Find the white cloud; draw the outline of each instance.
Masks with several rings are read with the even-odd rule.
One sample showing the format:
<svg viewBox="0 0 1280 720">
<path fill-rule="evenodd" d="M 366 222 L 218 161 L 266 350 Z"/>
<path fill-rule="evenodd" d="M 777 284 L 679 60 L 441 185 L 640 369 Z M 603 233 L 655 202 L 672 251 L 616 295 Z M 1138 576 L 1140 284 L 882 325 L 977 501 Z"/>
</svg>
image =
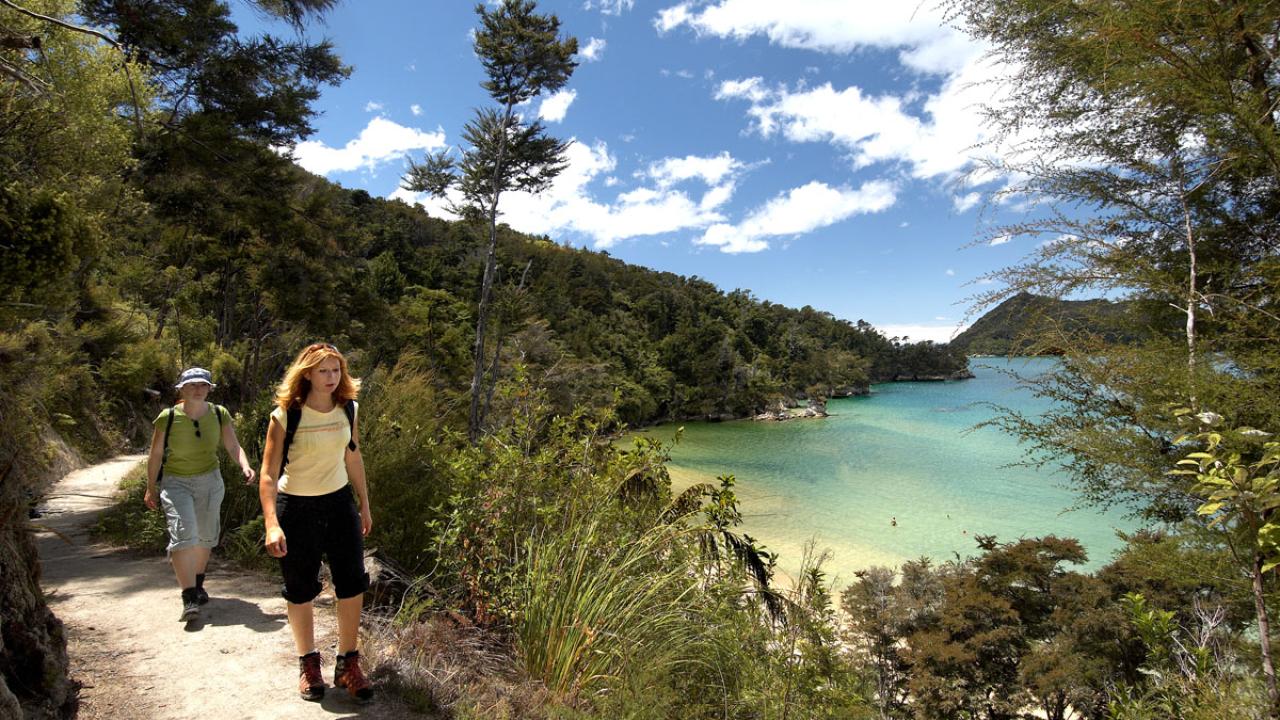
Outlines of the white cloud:
<svg viewBox="0 0 1280 720">
<path fill-rule="evenodd" d="M 707 227 L 726 219 L 717 209 L 725 191 L 715 186 L 697 200 L 686 191 L 669 186 L 641 187 L 616 195 L 612 201 L 603 202 L 594 196 L 589 186 L 597 180 L 605 187 L 611 186 L 617 162 L 603 142 L 588 145 L 574 139 L 568 146 L 566 168 L 547 191 L 537 196 L 526 193 L 505 193 L 502 202 L 502 221 L 521 231 L 540 234 L 579 234 L 590 238 L 597 248 L 608 248 L 623 240 Z M 422 204 L 432 213 L 448 218 L 440 201 L 398 190 L 391 196 Z"/>
<path fill-rule="evenodd" d="M 760 77 L 756 76 L 740 80 L 731 80 L 722 82 L 715 94 L 715 98 L 720 100 L 737 98 L 746 99 L 754 103 L 762 103 L 769 97 L 770 93 L 764 86 L 764 80 Z"/>
<path fill-rule="evenodd" d="M 930 340 L 936 343 L 946 343 L 969 327 L 964 324 L 881 324 L 876 326 L 879 331 L 887 337 L 908 338 L 910 342 L 918 342 L 926 340 Z"/>
<path fill-rule="evenodd" d="M 594 62 L 600 60 L 607 45 L 607 41 L 602 38 L 591 37 L 583 48 L 579 49 L 579 57 L 586 62 Z"/>
<path fill-rule="evenodd" d="M 420 116 L 422 113 L 422 109 L 420 105 L 416 104 L 411 104 L 410 109 L 414 116 Z"/>
<path fill-rule="evenodd" d="M 367 102 L 364 108 L 365 112 L 377 112 L 381 111 L 385 108 L 382 103 L 371 100 Z"/>
<path fill-rule="evenodd" d="M 442 129 L 430 133 L 400 125 L 383 117 L 379 116 L 371 119 L 358 136 L 341 148 L 328 147 L 324 142 L 310 140 L 298 143 L 291 152 L 296 163 L 309 171 L 321 175 L 327 175 L 333 172 L 349 171 L 361 168 L 372 169 L 380 164 L 400 158 L 414 150 L 435 150 L 445 146 L 445 135 Z"/>
<path fill-rule="evenodd" d="M 823 183 L 814 181 L 775 197 L 753 211 L 737 225 L 718 223 L 709 227 L 695 243 L 717 246 L 725 253 L 758 252 L 768 248 L 768 238 L 799 235 L 837 223 L 855 215 L 881 211 L 893 205 L 896 199 L 894 187 L 888 182 L 877 180 L 864 183 L 859 189 L 833 188 Z"/>
<path fill-rule="evenodd" d="M 664 33 L 690 21 L 693 16 L 689 9 L 688 4 L 682 4 L 661 10 L 654 22 L 655 27 L 659 30 L 660 33 Z"/>
<path fill-rule="evenodd" d="M 706 157 L 689 155 L 682 158 L 667 158 L 651 164 L 643 174 L 664 187 L 680 182 L 692 179 L 698 179 L 709 185 L 716 185 L 727 179 L 731 179 L 742 170 L 743 164 L 725 151 L 716 156 Z"/>
<path fill-rule="evenodd" d="M 699 202 L 699 208 L 705 211 L 709 211 L 724 205 L 733 195 L 735 188 L 734 184 L 731 182 L 725 184 L 713 187 L 706 192 Z"/>
<path fill-rule="evenodd" d="M 569 107 L 576 98 L 576 90 L 561 90 L 542 100 L 539 110 L 539 117 L 549 122 L 561 122 L 565 117 Z"/>
<path fill-rule="evenodd" d="M 774 0 L 721 0 L 701 7 L 691 2 L 683 2 L 659 11 L 653 24 L 662 34 L 686 25 L 698 34 L 743 40 L 760 34 L 779 46 L 833 53 L 848 53 L 866 47 L 899 51 L 902 63 L 922 72 L 946 73 L 981 53 L 976 44 L 946 22 L 941 4 L 874 0 L 807 0 L 803 2 L 778 2 Z"/>
<path fill-rule="evenodd" d="M 957 213 L 964 213 L 976 206 L 981 201 L 981 194 L 978 192 L 971 192 L 965 195 L 953 197 L 953 207 Z"/>
<path fill-rule="evenodd" d="M 989 241 L 989 246 L 997 246 L 1005 244 L 1011 241 L 1012 237 L 1009 235 L 1000 235 L 993 238 Z"/>
<path fill-rule="evenodd" d="M 634 6 L 635 0 L 585 0 L 583 7 L 584 10 L 589 10 L 598 9 L 602 14 L 609 15 L 621 15 L 622 12 L 631 10 Z"/>
<path fill-rule="evenodd" d="M 917 104 L 908 95 L 870 94 L 855 85 L 838 89 L 829 82 L 809 88 L 768 87 L 757 77 L 722 82 L 714 95 L 718 100 L 746 99 L 751 105 L 747 111 L 756 132 L 766 137 L 778 134 L 793 142 L 827 142 L 850 152 L 855 168 L 883 162 L 905 162 L 916 178 L 955 177 L 971 166 L 978 153 L 974 147 L 990 137 L 979 111 L 982 104 L 993 100 L 991 85 L 984 83 L 995 70 L 987 62 L 974 60 L 945 81 L 938 93 Z"/>
<path fill-rule="evenodd" d="M 945 272 L 946 276 L 952 277 L 956 274 L 954 269 L 950 268 L 948 268 Z"/>
<path fill-rule="evenodd" d="M 868 49 L 896 52 L 901 65 L 912 72 L 941 77 L 941 84 L 933 94 L 923 95 L 914 90 L 896 94 L 856 86 L 834 87 L 831 83 L 810 87 L 802 80 L 790 87 L 767 87 L 759 77 L 721 82 L 716 98 L 748 100 L 753 129 L 764 136 L 778 135 L 793 142 L 826 142 L 848 151 L 856 168 L 883 162 L 905 162 L 916 179 L 956 178 L 973 168 L 981 146 L 991 140 L 979 110 L 986 104 L 1000 104 L 1003 80 L 1013 76 L 1013 72 L 984 58 L 986 46 L 962 33 L 946 19 L 943 4 L 873 0 L 799 0 L 790 3 L 773 0 L 689 0 L 659 10 L 653 24 L 662 34 L 684 28 L 699 35 L 742 41 L 759 36 L 778 46 L 845 55 Z M 972 189 L 983 183 L 977 176 L 965 184 Z"/>
</svg>

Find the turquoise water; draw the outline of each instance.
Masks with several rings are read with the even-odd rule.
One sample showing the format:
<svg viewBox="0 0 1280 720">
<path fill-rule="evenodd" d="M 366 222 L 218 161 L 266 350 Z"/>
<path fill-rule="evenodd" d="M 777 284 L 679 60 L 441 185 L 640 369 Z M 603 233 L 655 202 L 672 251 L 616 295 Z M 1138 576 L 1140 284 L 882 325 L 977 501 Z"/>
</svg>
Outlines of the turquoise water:
<svg viewBox="0 0 1280 720">
<path fill-rule="evenodd" d="M 770 422 L 683 423 L 683 439 L 672 451 L 671 473 L 677 489 L 724 474 L 735 474 L 747 532 L 780 555 L 779 568 L 794 574 L 807 539 L 832 553 L 827 569 L 848 582 L 854 571 L 873 565 L 895 565 L 924 555 L 939 561 L 976 553 L 975 534 L 995 535 L 1002 541 L 1053 534 L 1078 538 L 1089 552 L 1091 570 L 1105 564 L 1120 543 L 1114 530 L 1135 527 L 1118 512 L 1103 513 L 1091 508 L 1072 510 L 1077 501 L 1061 472 L 1006 466 L 1023 458 L 1023 450 L 1013 438 L 993 428 L 970 429 L 993 414 L 984 401 L 1032 413 L 1043 410 L 1045 405 L 997 368 L 1033 376 L 1052 366 L 1052 359 L 974 359 L 970 365 L 977 378 L 960 382 L 878 384 L 869 396 L 830 401 L 831 418 Z M 645 433 L 669 441 L 677 424 L 648 429 Z"/>
</svg>

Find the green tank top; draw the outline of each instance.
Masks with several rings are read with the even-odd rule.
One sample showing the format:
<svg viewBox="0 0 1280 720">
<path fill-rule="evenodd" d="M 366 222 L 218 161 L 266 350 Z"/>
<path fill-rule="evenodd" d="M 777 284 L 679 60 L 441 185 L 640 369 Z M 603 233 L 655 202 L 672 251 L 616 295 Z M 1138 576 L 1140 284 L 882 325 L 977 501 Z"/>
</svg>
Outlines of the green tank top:
<svg viewBox="0 0 1280 720">
<path fill-rule="evenodd" d="M 174 406 L 173 426 L 169 429 L 168 452 L 164 465 L 164 474 L 188 476 L 199 475 L 210 472 L 218 467 L 217 450 L 221 437 L 221 427 L 219 421 L 219 412 L 224 423 L 229 422 L 230 417 L 226 410 L 212 403 L 208 403 L 208 411 L 196 421 L 188 417 L 181 406 Z M 163 433 L 168 423 L 169 409 L 164 409 L 152 424 Z M 198 426 L 200 433 L 198 438 L 196 433 Z"/>
</svg>

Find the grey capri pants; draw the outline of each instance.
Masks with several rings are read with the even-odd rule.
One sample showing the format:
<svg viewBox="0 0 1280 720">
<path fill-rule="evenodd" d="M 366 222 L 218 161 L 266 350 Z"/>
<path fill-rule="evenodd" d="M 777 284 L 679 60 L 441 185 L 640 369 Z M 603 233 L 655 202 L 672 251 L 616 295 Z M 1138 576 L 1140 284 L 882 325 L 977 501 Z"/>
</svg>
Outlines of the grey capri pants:
<svg viewBox="0 0 1280 720">
<path fill-rule="evenodd" d="M 198 547 L 211 548 L 216 547 L 220 533 L 220 508 L 225 492 L 224 483 L 218 467 L 209 472 L 193 476 L 184 476 L 165 473 L 160 482 L 160 499 L 166 517 L 169 537 L 168 552 Z"/>
</svg>

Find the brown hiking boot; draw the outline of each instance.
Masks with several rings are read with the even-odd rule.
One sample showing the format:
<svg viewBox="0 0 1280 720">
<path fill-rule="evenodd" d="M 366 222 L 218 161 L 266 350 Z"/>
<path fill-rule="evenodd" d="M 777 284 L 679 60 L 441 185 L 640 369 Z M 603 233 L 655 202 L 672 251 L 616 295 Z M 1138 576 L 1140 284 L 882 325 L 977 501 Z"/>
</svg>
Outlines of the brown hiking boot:
<svg viewBox="0 0 1280 720">
<path fill-rule="evenodd" d="M 351 697 L 360 702 L 369 702 L 373 696 L 373 690 L 370 682 L 365 676 L 359 664 L 359 655 L 358 651 L 353 650 L 345 655 L 338 655 L 334 678 L 334 686 L 345 688 Z"/>
<path fill-rule="evenodd" d="M 299 694 L 304 700 L 317 701 L 323 698 L 326 687 L 323 681 L 321 669 L 321 657 L 317 650 L 299 657 Z"/>
</svg>

